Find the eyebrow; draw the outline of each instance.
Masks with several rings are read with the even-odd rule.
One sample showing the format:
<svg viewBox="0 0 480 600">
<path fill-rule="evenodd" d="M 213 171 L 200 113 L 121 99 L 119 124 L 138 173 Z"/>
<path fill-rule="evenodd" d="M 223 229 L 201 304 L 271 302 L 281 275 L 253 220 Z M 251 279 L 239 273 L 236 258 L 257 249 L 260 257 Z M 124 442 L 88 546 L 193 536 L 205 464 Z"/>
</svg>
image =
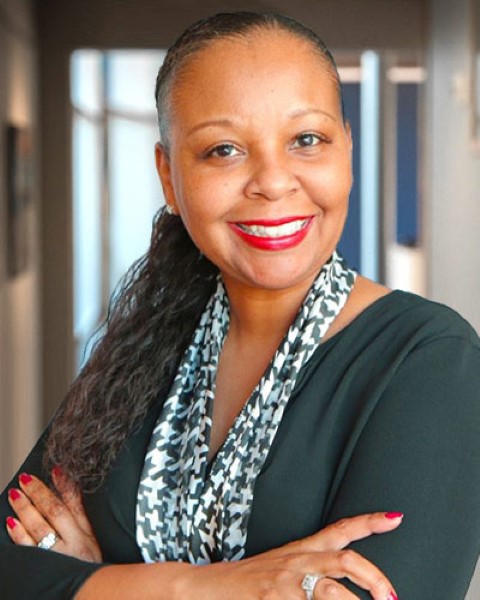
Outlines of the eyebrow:
<svg viewBox="0 0 480 600">
<path fill-rule="evenodd" d="M 232 120 L 226 119 L 215 119 L 202 122 L 193 127 L 188 131 L 187 135 L 190 135 L 199 130 L 204 128 L 213 126 L 222 127 L 232 127 L 234 124 Z"/>
<path fill-rule="evenodd" d="M 235 125 L 234 121 L 227 119 L 213 119 L 211 120 L 205 121 L 198 124 L 193 127 L 188 131 L 187 135 L 191 135 L 197 131 L 209 127 L 231 127 Z M 336 118 L 328 112 L 317 108 L 306 108 L 296 110 L 288 114 L 288 118 L 293 120 L 313 113 L 323 115 L 335 122 L 336 122 Z"/>
<path fill-rule="evenodd" d="M 312 113 L 318 114 L 322 114 L 330 119 L 335 122 L 336 118 L 328 112 L 324 110 L 312 107 L 312 108 L 299 109 L 294 111 L 289 114 L 289 118 L 294 119 L 302 117 Z"/>
</svg>

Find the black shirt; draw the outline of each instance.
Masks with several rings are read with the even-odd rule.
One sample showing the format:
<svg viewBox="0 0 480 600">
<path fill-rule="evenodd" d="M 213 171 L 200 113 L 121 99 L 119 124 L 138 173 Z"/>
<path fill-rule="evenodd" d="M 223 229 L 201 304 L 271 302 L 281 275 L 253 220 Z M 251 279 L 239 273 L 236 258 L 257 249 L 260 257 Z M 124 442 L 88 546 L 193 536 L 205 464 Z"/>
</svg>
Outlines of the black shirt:
<svg viewBox="0 0 480 600">
<path fill-rule="evenodd" d="M 405 515 L 402 525 L 391 533 L 371 536 L 350 546 L 377 565 L 391 580 L 402 600 L 464 600 L 480 549 L 480 341 L 469 325 L 450 309 L 398 290 L 376 301 L 344 329 L 321 345 L 301 372 L 265 464 L 255 484 L 253 506 L 248 525 L 246 553 L 250 556 L 311 534 L 340 518 L 376 511 L 402 511 Z M 100 490 L 85 497 L 86 511 L 102 547 L 105 563 L 142 562 L 135 538 L 136 494 L 146 448 L 163 398 L 150 410 L 140 431 L 129 439 Z M 31 600 L 72 598 L 85 579 L 99 567 L 50 551 L 14 546 L 3 529 L 0 533 L 0 597 Z M 20 470 L 42 477 L 41 458 L 43 443 L 41 439 Z M 0 499 L 1 517 L 12 514 L 5 491 Z M 343 582 L 361 598 L 370 598 L 369 594 L 348 582 Z"/>
</svg>

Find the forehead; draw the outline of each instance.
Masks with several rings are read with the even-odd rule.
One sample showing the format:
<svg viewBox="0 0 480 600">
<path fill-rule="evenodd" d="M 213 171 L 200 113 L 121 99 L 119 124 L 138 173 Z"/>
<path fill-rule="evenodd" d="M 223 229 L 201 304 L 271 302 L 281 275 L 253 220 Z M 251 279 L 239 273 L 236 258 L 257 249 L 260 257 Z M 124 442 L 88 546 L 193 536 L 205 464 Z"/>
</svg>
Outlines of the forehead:
<svg viewBox="0 0 480 600">
<path fill-rule="evenodd" d="M 259 68 L 267 64 L 273 65 L 284 64 L 289 58 L 289 62 L 297 62 L 297 67 L 307 69 L 313 65 L 318 69 L 331 73 L 331 66 L 311 41 L 284 30 L 263 28 L 239 35 L 234 35 L 211 41 L 190 56 L 179 69 L 180 79 L 188 78 L 188 74 L 206 65 L 226 74 L 229 68 L 239 70 L 243 67 L 250 68 L 253 63 Z"/>
<path fill-rule="evenodd" d="M 266 102 L 277 104 L 289 95 L 298 102 L 305 95 L 305 102 L 310 103 L 315 95 L 321 103 L 338 104 L 337 84 L 331 66 L 310 41 L 281 30 L 260 30 L 246 35 L 231 37 L 213 41 L 190 57 L 177 74 L 172 87 L 173 117 L 177 110 L 191 112 L 210 108 L 217 109 L 224 103 L 226 109 L 233 105 L 248 110 L 249 102 L 258 109 L 258 98 L 263 97 Z"/>
</svg>

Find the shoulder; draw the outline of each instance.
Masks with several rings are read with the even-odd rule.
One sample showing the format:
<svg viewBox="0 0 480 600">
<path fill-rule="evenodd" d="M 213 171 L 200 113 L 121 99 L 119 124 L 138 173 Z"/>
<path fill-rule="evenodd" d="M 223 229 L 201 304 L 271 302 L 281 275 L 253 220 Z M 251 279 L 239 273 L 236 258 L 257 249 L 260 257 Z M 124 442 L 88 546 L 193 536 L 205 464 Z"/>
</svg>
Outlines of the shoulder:
<svg viewBox="0 0 480 600">
<path fill-rule="evenodd" d="M 423 429 L 432 426 L 444 435 L 455 422 L 454 431 L 476 431 L 477 438 L 480 425 L 480 344 L 475 331 L 457 312 L 443 305 L 406 292 L 395 290 L 380 297 L 372 303 L 341 331 L 319 347 L 303 370 L 295 391 L 313 416 L 318 410 L 324 419 L 325 413 L 340 420 L 349 436 L 360 436 L 369 423 L 376 423 L 374 439 L 378 437 L 378 431 L 403 432 L 408 440 L 412 430 L 419 428 L 418 439 L 422 439 Z"/>
<path fill-rule="evenodd" d="M 363 381 L 365 394 L 371 394 L 371 407 L 375 406 L 375 413 L 384 417 L 389 414 L 398 429 L 399 423 L 395 420 L 400 416 L 408 434 L 414 420 L 422 424 L 421 429 L 428 423 L 435 424 L 444 435 L 453 426 L 455 440 L 459 430 L 477 431 L 480 424 L 480 341 L 474 329 L 458 312 L 447 306 L 412 293 L 396 290 L 380 298 L 368 307 L 355 321 L 349 335 L 351 345 L 354 337 L 363 338 L 363 344 L 359 344 L 355 358 L 367 373 L 362 377 L 362 373 L 356 372 L 356 379 Z"/>
<path fill-rule="evenodd" d="M 381 367 L 375 370 L 375 376 L 379 379 L 383 378 L 384 388 L 378 398 L 374 412 L 382 426 L 395 427 L 396 435 L 404 435 L 405 443 L 425 444 L 437 449 L 459 445 L 465 449 L 477 445 L 478 431 L 480 424 L 480 341 L 475 331 L 465 319 L 452 309 L 440 303 L 431 301 L 407 292 L 396 291 L 385 298 L 384 308 L 391 317 L 384 320 L 385 336 L 376 353 Z M 475 452 L 480 461 L 480 454 Z"/>
<path fill-rule="evenodd" d="M 385 302 L 385 309 L 391 312 L 394 324 L 398 327 L 400 326 L 417 333 L 419 337 L 418 341 L 433 341 L 437 339 L 461 339 L 480 350 L 480 340 L 474 328 L 455 310 L 443 304 L 422 297 L 412 293 L 396 290 L 389 295 Z"/>
<path fill-rule="evenodd" d="M 323 342 L 344 333 L 348 335 L 351 330 L 361 329 L 363 335 L 367 337 L 374 336 L 381 331 L 396 337 L 400 328 L 418 336 L 429 338 L 437 336 L 455 336 L 470 340 L 473 345 L 479 346 L 479 339 L 473 328 L 454 310 L 442 304 L 424 298 L 415 294 L 398 290 L 392 290 L 362 276 L 358 275 L 347 302 L 325 336 Z M 404 339 L 403 335 L 399 338 Z"/>
<path fill-rule="evenodd" d="M 354 317 L 351 322 L 359 321 L 366 328 L 370 328 L 374 331 L 378 329 L 397 337 L 400 329 L 414 339 L 417 343 L 438 338 L 461 338 L 475 346 L 480 347 L 479 337 L 473 328 L 458 312 L 447 306 L 412 293 L 399 290 L 391 290 L 359 276 L 356 294 L 352 290 L 352 300 Z"/>
<path fill-rule="evenodd" d="M 405 291 L 369 287 L 378 293 L 371 300 L 349 315 L 344 325 L 322 342 L 302 372 L 302 379 L 322 377 L 325 372 L 329 372 L 329 379 L 340 382 L 347 376 L 358 384 L 363 381 L 367 387 L 385 385 L 400 372 L 410 367 L 417 372 L 417 377 L 427 376 L 427 371 L 433 379 L 438 372 L 447 367 L 450 372 L 455 371 L 460 379 L 468 373 L 471 380 L 477 380 L 480 388 L 480 341 L 474 329 L 454 310 L 444 305 Z"/>
<path fill-rule="evenodd" d="M 455 371 L 457 380 L 467 376 L 480 384 L 480 341 L 474 329 L 455 311 L 444 305 L 407 292 L 396 290 L 388 290 L 371 302 L 340 330 L 322 343 L 306 369 L 306 375 L 315 377 L 315 372 L 324 373 L 327 368 L 331 378 L 337 373 L 342 380 L 347 375 L 358 383 L 363 381 L 367 387 L 379 384 L 386 386 L 396 375 L 409 370 L 409 377 L 415 371 L 415 379 L 424 377 L 434 379 L 440 371 Z"/>
<path fill-rule="evenodd" d="M 371 315 L 366 321 L 364 331 L 372 331 L 372 345 L 367 352 L 374 352 L 384 372 L 390 373 L 385 382 L 385 395 L 381 404 L 387 403 L 386 396 L 397 408 L 402 405 L 402 411 L 408 409 L 410 415 L 422 414 L 422 419 L 427 419 L 430 412 L 436 413 L 438 420 L 440 413 L 453 420 L 452 411 L 460 409 L 464 415 L 470 414 L 473 423 L 479 424 L 480 394 L 480 340 L 472 326 L 456 311 L 445 305 L 408 292 L 395 290 L 372 305 Z"/>
</svg>

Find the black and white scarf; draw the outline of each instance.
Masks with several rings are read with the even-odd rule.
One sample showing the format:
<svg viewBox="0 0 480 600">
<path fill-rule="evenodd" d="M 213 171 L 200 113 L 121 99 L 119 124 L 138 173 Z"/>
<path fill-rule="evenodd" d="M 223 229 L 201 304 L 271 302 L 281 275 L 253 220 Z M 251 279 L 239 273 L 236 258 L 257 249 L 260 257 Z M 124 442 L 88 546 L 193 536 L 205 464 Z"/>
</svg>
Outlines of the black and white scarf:
<svg viewBox="0 0 480 600">
<path fill-rule="evenodd" d="M 250 515 L 255 481 L 264 464 L 300 370 L 310 358 L 348 298 L 356 276 L 335 252 L 321 270 L 267 369 L 229 431 L 226 439 L 209 468 L 208 455 L 217 368 L 220 354 L 229 326 L 229 307 L 228 298 L 221 279 L 201 318 L 190 345 L 185 353 L 152 435 L 145 459 L 137 496 L 136 537 L 145 562 L 179 561 L 202 564 L 220 560 L 240 560 L 244 554 L 248 520 Z"/>
</svg>

